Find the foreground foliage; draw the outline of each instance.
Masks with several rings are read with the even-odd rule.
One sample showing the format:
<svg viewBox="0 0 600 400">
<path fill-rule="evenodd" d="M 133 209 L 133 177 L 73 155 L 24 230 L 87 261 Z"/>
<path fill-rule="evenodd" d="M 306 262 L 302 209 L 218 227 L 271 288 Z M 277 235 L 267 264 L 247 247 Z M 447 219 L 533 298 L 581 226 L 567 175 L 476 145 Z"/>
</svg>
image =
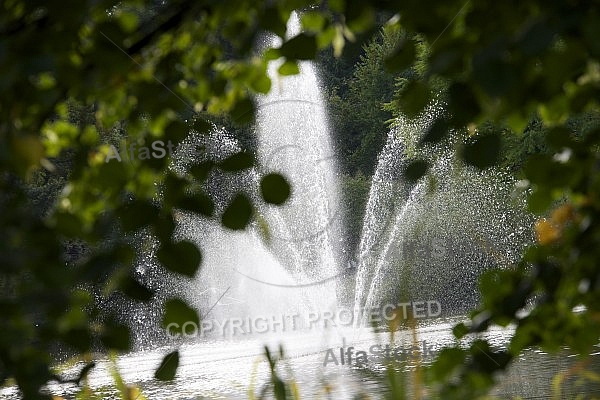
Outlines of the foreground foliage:
<svg viewBox="0 0 600 400">
<path fill-rule="evenodd" d="M 252 219 L 251 201 L 244 195 L 237 195 L 222 215 L 214 215 L 214 205 L 195 183 L 204 180 L 211 169 L 235 170 L 251 167 L 244 154 L 222 163 L 200 163 L 186 175 L 175 175 L 168 167 L 168 158 L 133 159 L 128 162 L 104 162 L 112 141 L 126 131 L 129 142 L 149 146 L 153 140 L 180 142 L 191 128 L 202 133 L 212 128 L 206 117 L 225 114 L 238 125 L 253 121 L 252 93 L 267 93 L 272 85 L 265 71 L 268 59 L 284 58 L 280 74 L 297 73 L 296 60 L 313 59 L 320 49 L 331 48 L 335 56 L 341 55 L 347 43 L 374 29 L 376 13 L 399 14 L 387 24 L 407 32 L 386 59 L 385 66 L 394 74 L 413 69 L 414 77 L 398 81 L 398 90 L 388 109 L 409 116 L 419 114 L 441 88 L 448 111 L 422 139 L 423 146 L 443 140 L 449 130 L 460 130 L 473 138 L 462 150 L 465 161 L 482 169 L 498 163 L 503 134 L 521 134 L 533 119 L 544 125 L 546 154 L 527 156 L 523 171 L 531 187 L 530 209 L 541 216 L 537 226 L 539 242 L 514 269 L 491 272 L 482 279 L 484 301 L 469 323 L 455 328 L 456 336 L 485 331 L 490 325 L 514 323 L 518 327 L 507 351 L 498 351 L 482 340 L 465 349 L 446 349 L 428 372 L 431 380 L 444 398 L 470 398 L 486 393 L 493 383 L 494 372 L 504 369 L 522 349 L 533 345 L 554 351 L 565 344 L 586 356 L 599 341 L 600 271 L 597 264 L 599 232 L 598 126 L 574 133 L 567 123 L 570 116 L 597 110 L 600 78 L 599 5 L 598 1 L 540 2 L 445 1 L 361 2 L 337 0 L 318 5 L 305 1 L 244 2 L 160 1 L 84 1 L 72 3 L 8 0 L 0 5 L 0 188 L 0 224 L 4 236 L 0 244 L 0 313 L 4 325 L 0 333 L 0 382 L 13 376 L 26 398 L 45 398 L 38 390 L 47 381 L 61 379 L 50 372 L 51 353 L 59 346 L 83 353 L 99 347 L 124 351 L 129 348 L 128 328 L 100 310 L 86 285 L 101 285 L 106 295 L 117 290 L 138 301 L 149 301 L 154 294 L 139 282 L 132 268 L 134 252 L 125 234 L 147 228 L 160 243 L 159 258 L 166 270 L 192 277 L 200 265 L 201 253 L 191 242 L 171 242 L 177 208 L 216 218 L 231 229 L 244 229 Z M 291 10 L 305 8 L 301 21 L 306 31 L 257 57 L 251 50 L 262 29 L 283 37 Z M 179 299 L 167 301 L 163 323 L 198 318 L 197 313 Z M 261 187 L 264 200 L 278 204 L 286 198 L 287 183 L 271 176 Z M 61 195 L 40 200 L 30 189 L 34 178 Z M 175 353 L 164 360 L 158 379 L 172 379 L 177 366 Z M 84 242 L 85 256 L 70 260 L 64 243 Z M 406 173 L 415 180 L 427 173 L 427 164 L 419 159 Z M 40 201 L 50 203 L 43 214 L 33 205 Z M 84 108 L 91 118 L 75 118 L 73 114 Z M 491 122 L 502 129 L 483 130 Z M 530 304 L 531 310 L 525 315 L 518 312 Z"/>
</svg>

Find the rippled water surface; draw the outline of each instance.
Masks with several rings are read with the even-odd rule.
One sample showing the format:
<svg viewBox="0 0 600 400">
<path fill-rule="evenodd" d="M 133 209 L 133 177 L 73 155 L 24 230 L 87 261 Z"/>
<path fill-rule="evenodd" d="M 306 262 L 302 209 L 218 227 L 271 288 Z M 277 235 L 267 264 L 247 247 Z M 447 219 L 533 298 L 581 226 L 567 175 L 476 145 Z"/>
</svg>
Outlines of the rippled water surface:
<svg viewBox="0 0 600 400">
<path fill-rule="evenodd" d="M 387 390 L 381 378 L 384 365 L 369 352 L 370 346 L 391 344 L 392 348 L 405 348 L 413 345 L 412 330 L 397 332 L 391 343 L 389 333 L 373 333 L 368 330 L 357 331 L 350 328 L 288 332 L 205 342 L 181 345 L 180 350 L 181 358 L 176 380 L 170 383 L 162 383 L 155 380 L 153 375 L 163 356 L 175 348 L 169 347 L 132 353 L 118 358 L 118 367 L 125 382 L 139 387 L 148 399 L 247 399 L 251 390 L 258 395 L 270 377 L 264 353 L 265 344 L 274 350 L 282 343 L 287 359 L 281 366 L 281 375 L 297 383 L 301 398 L 313 399 L 351 399 L 360 394 L 369 394 L 371 398 L 383 398 Z M 557 398 L 573 399 L 576 393 L 588 393 L 584 398 L 597 398 L 600 394 L 600 386 L 581 379 L 576 373 L 577 357 L 568 353 L 552 356 L 539 351 L 530 350 L 521 355 L 502 378 L 491 394 L 496 398 L 552 399 L 552 380 L 559 373 L 567 374 L 562 385 L 562 395 Z M 421 347 L 423 342 L 434 352 L 453 340 L 450 330 L 455 321 L 446 320 L 418 327 L 415 337 Z M 101 360 L 89 376 L 89 384 L 106 398 L 118 398 L 110 372 L 110 362 Z M 354 346 L 354 354 L 362 349 L 370 355 L 366 367 L 357 367 L 353 358 L 352 365 L 341 365 L 338 348 Z M 494 346 L 502 347 L 508 339 L 509 330 L 492 330 L 486 337 Z M 49 389 L 53 394 L 73 398 L 77 388 L 53 386 Z M 592 354 L 586 370 L 600 373 L 600 352 Z M 0 397 L 8 399 L 18 398 L 14 387 L 0 390 Z M 337 358 L 338 366 L 330 358 L 324 367 L 328 348 Z M 409 362 L 405 367 L 408 379 L 415 362 Z M 432 358 L 430 354 L 422 355 L 422 363 L 428 364 Z"/>
</svg>

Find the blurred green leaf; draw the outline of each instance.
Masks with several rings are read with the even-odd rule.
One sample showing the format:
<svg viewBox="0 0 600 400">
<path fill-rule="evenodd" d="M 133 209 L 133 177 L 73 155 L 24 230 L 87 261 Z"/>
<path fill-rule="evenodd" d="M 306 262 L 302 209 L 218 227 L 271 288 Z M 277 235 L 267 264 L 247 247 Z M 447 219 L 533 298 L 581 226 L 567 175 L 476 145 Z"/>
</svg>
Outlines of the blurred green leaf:
<svg viewBox="0 0 600 400">
<path fill-rule="evenodd" d="M 231 111 L 230 110 L 230 115 L 233 122 L 238 125 L 246 125 L 254 121 L 255 113 L 255 106 L 253 102 L 249 98 L 245 97 L 237 101 Z"/>
<path fill-rule="evenodd" d="M 438 118 L 431 125 L 420 140 L 419 144 L 422 145 L 428 143 L 437 143 L 450 133 L 450 129 L 446 121 L 442 118 Z"/>
<path fill-rule="evenodd" d="M 156 380 L 163 381 L 171 381 L 175 378 L 177 369 L 179 365 L 179 353 L 177 350 L 166 355 L 163 359 L 160 365 L 155 372 L 154 376 Z"/>
<path fill-rule="evenodd" d="M 83 353 L 89 351 L 91 347 L 92 343 L 92 337 L 91 333 L 87 328 L 83 327 L 75 327 L 68 330 L 62 334 L 62 338 L 66 344 L 70 345 L 76 350 Z"/>
<path fill-rule="evenodd" d="M 470 87 L 464 83 L 460 82 L 455 82 L 448 88 L 448 109 L 452 126 L 456 128 L 462 128 L 475 120 L 481 111 L 481 109 L 477 100 Z"/>
<path fill-rule="evenodd" d="M 133 12 L 126 11 L 121 9 L 117 14 L 117 19 L 122 29 L 126 32 L 132 32 L 137 29 L 139 24 L 139 20 L 138 15 Z"/>
<path fill-rule="evenodd" d="M 181 241 L 176 243 L 162 243 L 157 253 L 157 258 L 168 270 L 190 277 L 194 277 L 200 265 L 202 255 L 194 243 L 187 241 Z"/>
<path fill-rule="evenodd" d="M 197 312 L 180 299 L 175 298 L 166 301 L 164 308 L 164 314 L 162 320 L 162 327 L 167 328 L 171 324 L 176 324 L 182 327 L 187 322 L 194 323 L 197 327 L 199 324 L 199 317 Z"/>
<path fill-rule="evenodd" d="M 549 208 L 553 202 L 553 198 L 549 190 L 541 187 L 537 187 L 528 197 L 527 201 L 528 203 L 528 210 L 535 214 L 542 214 L 546 212 Z"/>
<path fill-rule="evenodd" d="M 464 323 L 460 323 L 455 326 L 454 327 L 452 331 L 454 336 L 458 339 L 462 339 L 465 335 L 469 333 L 469 329 Z"/>
<path fill-rule="evenodd" d="M 315 36 L 305 33 L 300 33 L 284 43 L 279 49 L 282 56 L 292 60 L 311 60 L 316 57 L 317 45 Z"/>
<path fill-rule="evenodd" d="M 177 120 L 173 120 L 165 129 L 165 140 L 171 140 L 173 144 L 178 144 L 188 136 L 190 128 L 185 122 Z M 196 124 L 199 126 L 199 123 Z"/>
<path fill-rule="evenodd" d="M 268 48 L 263 54 L 263 56 L 264 60 L 269 61 L 275 60 L 280 58 L 281 56 L 279 49 L 275 48 Z"/>
<path fill-rule="evenodd" d="M 375 22 L 376 16 L 372 5 L 367 2 L 353 1 L 347 1 L 345 13 L 346 17 L 346 22 L 349 29 L 355 32 L 364 32 L 371 28 Z"/>
<path fill-rule="evenodd" d="M 411 39 L 403 38 L 398 45 L 390 55 L 390 56 L 385 59 L 384 64 L 386 69 L 391 72 L 400 72 L 404 70 L 409 67 L 412 63 L 415 57 L 416 51 L 414 43 Z"/>
<path fill-rule="evenodd" d="M 429 168 L 428 162 L 424 160 L 416 160 L 411 162 L 410 162 L 408 166 L 404 169 L 404 177 L 410 182 L 415 182 L 425 175 Z"/>
<path fill-rule="evenodd" d="M 573 148 L 575 145 L 575 143 L 571 137 L 571 133 L 566 127 L 562 126 L 557 126 L 559 127 L 554 127 L 549 130 L 546 135 L 546 141 L 552 148 L 556 150 L 560 150 L 564 148 Z"/>
<path fill-rule="evenodd" d="M 101 340 L 103 345 L 110 349 L 124 352 L 130 350 L 131 341 L 129 328 L 125 325 L 118 323 L 114 321 L 109 321 L 109 323 L 105 324 L 104 330 L 101 336 Z"/>
<path fill-rule="evenodd" d="M 431 368 L 431 374 L 436 381 L 442 381 L 446 379 L 446 377 L 454 375 L 457 368 L 462 364 L 466 357 L 466 351 L 459 348 L 445 348 L 440 351 L 436 360 Z"/>
<path fill-rule="evenodd" d="M 286 29 L 286 23 L 280 10 L 274 5 L 265 8 L 263 14 L 259 20 L 259 26 L 264 29 L 270 31 L 274 33 L 280 37 L 285 37 Z"/>
<path fill-rule="evenodd" d="M 546 22 L 542 20 L 532 20 L 518 39 L 517 45 L 522 52 L 531 56 L 537 56 L 547 49 L 554 39 L 556 32 L 552 30 Z"/>
<path fill-rule="evenodd" d="M 57 232 L 67 237 L 75 238 L 83 236 L 83 228 L 82 223 L 78 216 L 64 211 L 58 211 L 53 216 Z"/>
<path fill-rule="evenodd" d="M 319 12 L 315 11 L 309 11 L 301 14 L 301 21 L 302 25 L 306 30 L 311 31 L 316 33 L 321 31 L 325 25 L 326 21 L 325 17 Z"/>
<path fill-rule="evenodd" d="M 220 169 L 227 171 L 239 171 L 245 169 L 252 168 L 254 165 L 254 157 L 249 153 L 245 152 L 241 152 L 228 157 L 222 161 L 218 165 Z"/>
<path fill-rule="evenodd" d="M 265 94 L 269 93 L 272 85 L 271 79 L 265 74 L 261 74 L 255 77 L 248 82 L 250 86 L 255 92 Z"/>
<path fill-rule="evenodd" d="M 119 190 L 123 189 L 128 179 L 128 175 L 124 163 L 111 160 L 110 162 L 102 164 L 98 167 L 95 183 L 97 184 L 99 188 L 109 190 Z"/>
<path fill-rule="evenodd" d="M 280 174 L 272 173 L 263 177 L 260 184 L 261 192 L 263 199 L 268 203 L 279 205 L 284 203 L 289 198 L 291 191 L 290 186 L 284 177 Z"/>
<path fill-rule="evenodd" d="M 431 99 L 431 95 L 430 88 L 424 82 L 418 81 L 410 81 L 406 86 L 402 93 L 402 97 L 399 99 L 400 107 L 408 118 L 415 117 L 422 112 Z"/>
<path fill-rule="evenodd" d="M 175 223 L 172 215 L 162 215 L 153 222 L 153 228 L 154 232 L 158 238 L 162 241 L 169 242 L 173 235 L 175 228 Z"/>
<path fill-rule="evenodd" d="M 533 183 L 548 187 L 549 188 L 556 188 L 568 185 L 572 179 L 577 177 L 576 173 L 566 164 L 562 164 L 555 162 L 551 156 L 539 154 L 529 157 L 523 169 L 526 177 Z"/>
<path fill-rule="evenodd" d="M 174 174 L 175 173 L 169 173 L 166 177 L 164 183 L 163 194 L 163 202 L 166 207 L 171 207 L 179 201 L 184 195 L 185 189 L 188 182 L 183 178 Z"/>
<path fill-rule="evenodd" d="M 214 165 L 214 163 L 210 161 L 205 161 L 198 164 L 195 164 L 190 167 L 190 172 L 196 180 L 202 182 L 206 180 L 210 173 Z"/>
<path fill-rule="evenodd" d="M 204 193 L 199 193 L 198 192 L 191 194 L 186 194 L 178 203 L 178 208 L 200 214 L 209 217 L 213 215 L 215 206 L 213 201 L 208 195 Z"/>
<path fill-rule="evenodd" d="M 509 62 L 504 59 L 505 49 L 492 47 L 493 48 L 487 48 L 474 55 L 472 64 L 473 68 L 473 77 L 484 91 L 491 97 L 497 97 L 505 95 L 519 84 L 516 69 L 517 66 L 509 64 Z"/>
<path fill-rule="evenodd" d="M 117 215 L 119 216 L 124 232 L 130 232 L 150 224 L 156 217 L 158 213 L 157 207 L 147 200 L 135 200 L 126 204 L 117 211 Z"/>
<path fill-rule="evenodd" d="M 206 119 L 198 117 L 195 117 L 191 126 L 193 130 L 199 133 L 207 133 L 211 131 L 213 129 L 214 125 Z"/>
<path fill-rule="evenodd" d="M 480 169 L 485 169 L 498 164 L 501 146 L 501 136 L 497 133 L 491 133 L 477 138 L 471 143 L 465 144 L 463 151 L 463 158 L 466 163 L 474 166 Z"/>
<path fill-rule="evenodd" d="M 299 68 L 297 62 L 296 62 L 292 60 L 286 60 L 278 69 L 279 74 L 284 76 L 295 75 L 299 74 Z"/>
<path fill-rule="evenodd" d="M 249 223 L 253 213 L 253 207 L 246 195 L 240 193 L 235 196 L 224 212 L 221 218 L 221 221 L 224 226 L 230 229 L 237 230 L 243 230 Z"/>
<path fill-rule="evenodd" d="M 122 292 L 132 299 L 140 301 L 145 302 L 149 301 L 152 297 L 154 293 L 146 287 L 138 282 L 136 279 L 129 275 L 122 279 L 119 286 Z"/>
</svg>

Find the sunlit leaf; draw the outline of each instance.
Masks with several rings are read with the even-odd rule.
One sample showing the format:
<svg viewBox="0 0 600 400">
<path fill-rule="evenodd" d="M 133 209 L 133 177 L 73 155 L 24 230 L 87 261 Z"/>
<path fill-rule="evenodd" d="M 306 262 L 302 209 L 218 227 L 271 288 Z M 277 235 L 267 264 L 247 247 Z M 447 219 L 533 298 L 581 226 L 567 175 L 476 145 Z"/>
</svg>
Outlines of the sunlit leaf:
<svg viewBox="0 0 600 400">
<path fill-rule="evenodd" d="M 302 13 L 301 20 L 302 25 L 306 30 L 316 32 L 320 32 L 324 26 L 326 22 L 325 17 L 321 13 L 313 11 Z"/>
<path fill-rule="evenodd" d="M 286 60 L 278 69 L 278 73 L 283 76 L 294 75 L 299 74 L 299 68 L 297 62 L 290 60 Z"/>
<path fill-rule="evenodd" d="M 271 80 L 266 74 L 261 74 L 257 76 L 250 80 L 249 85 L 255 92 L 259 93 L 266 94 L 270 91 L 272 84 Z"/>
</svg>

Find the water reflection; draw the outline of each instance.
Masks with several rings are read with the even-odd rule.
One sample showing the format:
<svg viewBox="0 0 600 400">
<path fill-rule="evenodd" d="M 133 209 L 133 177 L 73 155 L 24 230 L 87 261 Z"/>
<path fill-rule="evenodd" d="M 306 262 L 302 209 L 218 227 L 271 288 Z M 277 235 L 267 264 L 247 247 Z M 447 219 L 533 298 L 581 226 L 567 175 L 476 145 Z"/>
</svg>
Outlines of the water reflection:
<svg viewBox="0 0 600 400">
<path fill-rule="evenodd" d="M 183 345 L 180 349 L 181 361 L 176 380 L 170 383 L 157 382 L 152 376 L 163 355 L 173 349 L 167 347 L 150 351 L 143 351 L 122 356 L 118 360 L 118 367 L 125 382 L 140 387 L 147 399 L 246 399 L 251 389 L 257 394 L 269 379 L 269 371 L 263 354 L 264 344 L 275 349 L 281 342 L 286 350 L 287 359 L 281 371 L 283 378 L 292 379 L 297 383 L 302 399 L 324 398 L 339 399 L 354 399 L 357 395 L 366 394 L 375 399 L 384 398 L 388 391 L 385 382 L 385 365 L 374 360 L 365 366 L 329 363 L 323 366 L 328 349 L 354 347 L 354 352 L 376 345 L 400 348 L 410 346 L 414 340 L 427 343 L 434 352 L 454 341 L 451 331 L 456 319 L 424 323 L 415 330 L 416 336 L 409 330 L 397 332 L 392 342 L 388 333 L 374 333 L 369 330 L 356 331 L 350 328 L 325 330 L 318 332 L 302 331 L 256 337 L 243 337 L 230 340 L 208 341 Z M 595 353 L 584 363 L 567 350 L 558 355 L 549 355 L 536 350 L 528 350 L 521 355 L 501 378 L 491 393 L 492 398 L 548 399 L 553 397 L 553 383 L 561 373 L 563 377 L 558 398 L 575 398 L 577 394 L 585 394 L 580 398 L 592 398 L 600 393 L 600 384 L 589 379 L 584 380 L 583 370 L 600 375 L 600 352 Z M 89 384 L 107 399 L 118 398 L 108 361 L 101 361 L 89 376 Z M 510 330 L 493 329 L 484 337 L 495 347 L 503 347 L 509 338 Z M 50 386 L 51 393 L 73 399 L 78 389 L 74 386 L 68 387 Z M 409 356 L 403 367 L 407 378 L 407 393 L 412 393 L 412 374 L 416 366 Z M 2 389 L 0 398 L 18 399 L 15 389 Z M 426 365 L 433 359 L 428 356 L 421 361 Z"/>
</svg>

